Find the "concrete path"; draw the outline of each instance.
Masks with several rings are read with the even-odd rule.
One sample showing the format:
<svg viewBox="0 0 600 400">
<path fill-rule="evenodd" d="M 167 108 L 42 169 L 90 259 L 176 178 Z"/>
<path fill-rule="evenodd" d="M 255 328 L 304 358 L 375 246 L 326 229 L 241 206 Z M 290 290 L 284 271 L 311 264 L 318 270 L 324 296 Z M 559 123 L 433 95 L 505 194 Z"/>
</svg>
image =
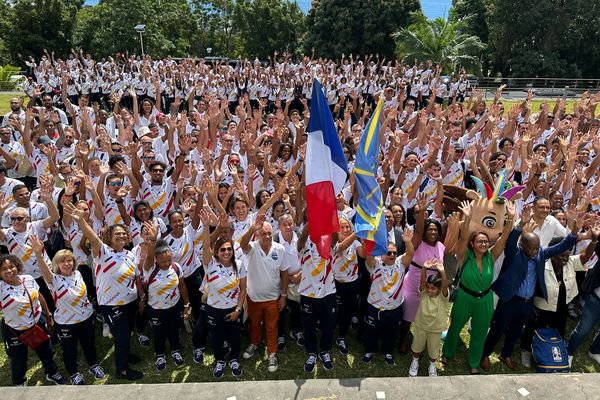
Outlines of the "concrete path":
<svg viewBox="0 0 600 400">
<path fill-rule="evenodd" d="M 374 378 L 339 380 L 269 381 L 252 382 L 192 383 L 144 385 L 134 384 L 75 387 L 71 386 L 51 387 L 0 388 L 0 398 L 10 400 L 88 400 L 203 400 L 251 400 L 299 399 L 303 400 L 390 399 L 432 400 L 453 399 L 498 399 L 547 400 L 562 399 L 569 400 L 600 399 L 600 376 L 596 374 L 532 374 L 520 375 L 457 376 L 432 378 Z"/>
</svg>

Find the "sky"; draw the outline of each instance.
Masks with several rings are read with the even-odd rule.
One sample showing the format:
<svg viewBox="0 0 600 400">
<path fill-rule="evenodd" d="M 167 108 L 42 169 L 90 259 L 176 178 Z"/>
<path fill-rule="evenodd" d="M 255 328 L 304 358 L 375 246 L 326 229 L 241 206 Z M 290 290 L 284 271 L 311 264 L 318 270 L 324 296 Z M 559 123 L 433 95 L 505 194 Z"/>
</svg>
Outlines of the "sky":
<svg viewBox="0 0 600 400">
<path fill-rule="evenodd" d="M 421 5 L 424 13 L 428 18 L 433 19 L 439 17 L 446 17 L 451 6 L 453 0 L 421 0 Z M 311 0 L 297 0 L 298 3 L 301 9 L 307 12 L 311 4 Z M 85 4 L 89 5 L 93 5 L 97 4 L 99 0 L 86 0 Z"/>
</svg>

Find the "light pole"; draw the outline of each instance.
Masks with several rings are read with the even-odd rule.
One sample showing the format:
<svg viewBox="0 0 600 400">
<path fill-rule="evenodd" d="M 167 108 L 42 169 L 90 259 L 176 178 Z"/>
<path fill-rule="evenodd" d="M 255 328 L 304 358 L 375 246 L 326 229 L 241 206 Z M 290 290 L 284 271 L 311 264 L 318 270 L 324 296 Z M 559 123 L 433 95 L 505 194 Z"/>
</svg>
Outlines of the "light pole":
<svg viewBox="0 0 600 400">
<path fill-rule="evenodd" d="M 143 34 L 145 31 L 145 24 L 139 24 L 134 27 L 135 31 L 139 33 L 140 39 L 141 50 L 142 58 L 144 57 L 143 35 Z"/>
<path fill-rule="evenodd" d="M 213 48 L 209 47 L 205 50 L 207 51 L 208 57 L 210 57 L 212 50 L 212 49 Z"/>
</svg>

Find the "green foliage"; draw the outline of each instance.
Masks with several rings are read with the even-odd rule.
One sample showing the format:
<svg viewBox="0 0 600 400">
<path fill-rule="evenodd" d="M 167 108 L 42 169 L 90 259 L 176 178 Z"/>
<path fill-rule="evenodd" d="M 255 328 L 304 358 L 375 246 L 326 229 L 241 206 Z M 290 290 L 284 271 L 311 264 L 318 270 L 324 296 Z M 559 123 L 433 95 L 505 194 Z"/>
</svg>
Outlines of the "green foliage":
<svg viewBox="0 0 600 400">
<path fill-rule="evenodd" d="M 421 61 L 426 61 L 430 60 L 441 65 L 444 71 L 452 71 L 457 72 L 460 67 L 464 67 L 473 71 L 479 71 L 480 67 L 479 53 L 486 47 L 477 36 L 466 33 L 470 16 L 451 21 L 440 18 L 433 20 L 428 20 L 419 14 L 414 14 L 412 23 L 408 28 L 404 28 L 392 34 L 397 44 L 397 53 L 400 58 L 407 59 L 410 63 L 414 59 Z"/>
<path fill-rule="evenodd" d="M 19 67 L 14 66 L 10 65 L 6 65 L 4 66 L 0 66 L 0 81 L 8 81 L 11 76 L 15 74 L 17 74 L 21 71 Z"/>
<path fill-rule="evenodd" d="M 197 32 L 197 23 L 186 0 L 179 0 L 158 2 L 151 0 L 132 0 L 125 2 L 117 0 L 103 0 L 97 6 L 84 8 L 79 11 L 73 39 L 76 46 L 80 46 L 96 56 L 106 56 L 127 50 L 137 54 L 141 53 L 139 34 L 133 29 L 136 24 L 143 24 L 147 26 L 143 37 L 145 53 L 158 57 L 170 55 L 177 56 L 184 56 L 188 54 L 191 48 L 193 35 Z M 103 29 L 97 29 L 100 25 Z"/>
<path fill-rule="evenodd" d="M 307 31 L 304 46 L 305 53 L 310 53 L 313 47 L 317 55 L 336 59 L 341 53 L 368 54 L 378 53 L 391 58 L 394 54 L 394 42 L 390 36 L 392 32 L 408 25 L 411 12 L 420 12 L 420 4 L 418 0 L 314 0 L 307 17 Z"/>
<path fill-rule="evenodd" d="M 299 49 L 299 41 L 304 31 L 304 16 L 297 3 L 286 0 L 237 0 L 235 10 L 235 21 L 240 33 L 240 37 L 244 55 L 248 57 L 257 57 L 264 60 L 275 50 L 286 50 L 292 53 Z"/>
<path fill-rule="evenodd" d="M 44 48 L 62 55 L 66 54 L 71 46 L 72 32 L 78 10 L 82 5 L 84 1 L 50 0 L 15 0 L 9 10 L 3 6 L 2 18 L 7 17 L 11 20 L 4 20 L 0 24 L 8 24 L 4 35 L 5 45 L 13 61 L 18 61 L 20 53 L 25 57 L 42 54 Z M 0 28 L 0 33 L 5 29 Z"/>
</svg>

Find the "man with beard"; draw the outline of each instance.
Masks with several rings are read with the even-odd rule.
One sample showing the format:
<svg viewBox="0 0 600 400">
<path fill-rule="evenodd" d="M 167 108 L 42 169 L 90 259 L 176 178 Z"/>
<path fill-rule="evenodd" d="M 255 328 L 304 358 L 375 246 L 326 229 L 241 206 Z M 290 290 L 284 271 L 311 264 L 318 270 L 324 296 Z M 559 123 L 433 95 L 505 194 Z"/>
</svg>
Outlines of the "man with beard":
<svg viewBox="0 0 600 400">
<path fill-rule="evenodd" d="M 9 125 L 9 118 L 14 115 L 18 118 L 21 124 L 23 124 L 25 120 L 25 112 L 22 108 L 22 103 L 20 99 L 16 97 L 14 97 L 9 100 L 10 104 L 10 109 L 11 111 L 4 115 L 2 121 L 2 126 L 6 126 Z"/>
</svg>

